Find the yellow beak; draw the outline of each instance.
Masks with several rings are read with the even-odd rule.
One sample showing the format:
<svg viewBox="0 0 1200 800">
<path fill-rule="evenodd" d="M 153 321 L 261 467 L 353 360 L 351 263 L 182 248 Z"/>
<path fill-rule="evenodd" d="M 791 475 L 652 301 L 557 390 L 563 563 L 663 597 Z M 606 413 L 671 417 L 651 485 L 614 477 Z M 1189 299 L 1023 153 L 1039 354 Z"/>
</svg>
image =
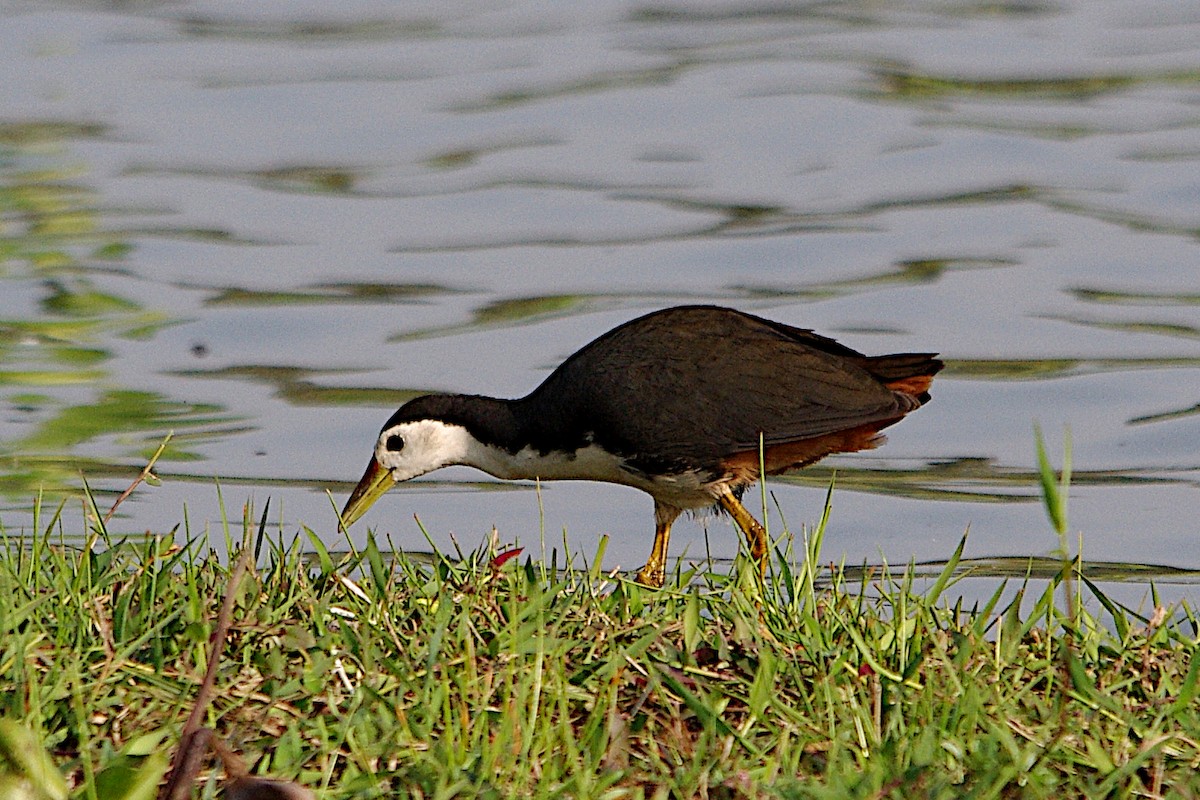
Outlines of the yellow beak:
<svg viewBox="0 0 1200 800">
<path fill-rule="evenodd" d="M 373 456 L 364 474 L 352 492 L 340 515 L 340 519 L 343 529 L 347 529 L 356 521 L 395 483 L 389 470 L 383 467 Z"/>
</svg>

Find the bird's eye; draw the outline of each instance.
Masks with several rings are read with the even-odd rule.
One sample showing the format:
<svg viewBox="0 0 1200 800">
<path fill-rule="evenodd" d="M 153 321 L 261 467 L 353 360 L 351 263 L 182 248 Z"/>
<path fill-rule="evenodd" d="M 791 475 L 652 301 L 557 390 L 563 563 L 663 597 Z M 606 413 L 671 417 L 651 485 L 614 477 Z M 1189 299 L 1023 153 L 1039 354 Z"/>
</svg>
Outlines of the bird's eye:
<svg viewBox="0 0 1200 800">
<path fill-rule="evenodd" d="M 392 434 L 387 439 L 385 444 L 388 451 L 397 452 L 403 450 L 405 443 L 404 438 L 398 434 Z"/>
</svg>

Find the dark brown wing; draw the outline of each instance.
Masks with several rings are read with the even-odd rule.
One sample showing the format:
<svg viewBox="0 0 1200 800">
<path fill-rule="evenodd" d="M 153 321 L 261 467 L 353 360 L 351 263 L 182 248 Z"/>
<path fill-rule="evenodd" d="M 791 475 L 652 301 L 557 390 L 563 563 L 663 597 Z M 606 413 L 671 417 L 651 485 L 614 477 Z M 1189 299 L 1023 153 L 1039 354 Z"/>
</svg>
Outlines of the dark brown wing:
<svg viewBox="0 0 1200 800">
<path fill-rule="evenodd" d="M 557 411 L 545 417 L 562 419 L 570 429 L 555 431 L 558 440 L 589 438 L 647 470 L 712 469 L 729 454 L 758 447 L 760 433 L 768 444 L 811 438 L 871 423 L 897 419 L 920 405 L 920 398 L 891 389 L 869 369 L 875 360 L 810 332 L 721 307 L 694 306 L 669 309 L 634 320 L 609 332 L 565 361 L 528 399 L 534 405 L 553 402 Z"/>
</svg>

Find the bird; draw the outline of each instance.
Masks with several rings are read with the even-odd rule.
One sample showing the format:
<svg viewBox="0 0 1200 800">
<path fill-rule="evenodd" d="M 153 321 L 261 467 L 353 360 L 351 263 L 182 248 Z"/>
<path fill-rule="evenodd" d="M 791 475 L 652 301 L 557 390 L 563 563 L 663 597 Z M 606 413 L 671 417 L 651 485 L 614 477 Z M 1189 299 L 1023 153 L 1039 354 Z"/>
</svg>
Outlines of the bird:
<svg viewBox="0 0 1200 800">
<path fill-rule="evenodd" d="M 944 365 L 933 352 L 868 356 L 816 333 L 731 308 L 711 305 L 684 305 L 654 311 L 615 327 L 568 357 L 526 396 L 514 400 L 467 394 L 427 394 L 409 400 L 388 419 L 379 432 L 367 469 L 349 496 L 338 520 L 345 531 L 392 486 L 448 465 L 469 465 L 500 479 L 589 480 L 632 486 L 651 495 L 654 505 L 655 534 L 649 558 L 634 579 L 653 589 L 664 586 L 671 526 L 683 512 L 715 508 L 728 514 L 744 535 L 760 578 L 764 577 L 769 545 L 766 530 L 741 503 L 742 492 L 762 477 L 799 469 L 832 454 L 872 449 L 884 442 L 880 431 L 927 403 L 933 377 Z"/>
</svg>

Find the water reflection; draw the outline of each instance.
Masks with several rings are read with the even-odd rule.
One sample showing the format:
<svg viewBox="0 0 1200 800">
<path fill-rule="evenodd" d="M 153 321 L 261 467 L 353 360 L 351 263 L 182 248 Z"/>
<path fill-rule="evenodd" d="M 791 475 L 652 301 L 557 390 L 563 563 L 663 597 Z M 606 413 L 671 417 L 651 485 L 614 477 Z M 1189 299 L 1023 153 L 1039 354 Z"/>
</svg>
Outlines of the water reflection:
<svg viewBox="0 0 1200 800">
<path fill-rule="evenodd" d="M 1200 305 L 1200 294 L 1190 294 L 1174 292 L 1134 292 L 1111 289 L 1077 288 L 1070 291 L 1081 301 L 1101 304 L 1147 306 L 1183 306 Z"/>
<path fill-rule="evenodd" d="M 903 71 L 898 67 L 887 67 L 877 70 L 877 78 L 885 94 L 906 100 L 925 100 L 957 95 L 974 98 L 991 95 L 1014 96 L 1024 99 L 1035 98 L 1090 100 L 1106 94 L 1124 90 L 1141 80 L 1131 75 L 1026 78 L 1022 79 L 979 79 L 921 74 Z M 1155 76 L 1160 80 L 1179 80 L 1186 76 Z"/>
<path fill-rule="evenodd" d="M 315 371 L 294 367 L 259 365 L 240 365 L 211 370 L 181 370 L 171 373 L 178 376 L 204 380 L 221 380 L 246 381 L 271 385 L 274 389 L 273 396 L 284 401 L 290 405 L 328 407 L 354 405 L 377 406 L 395 402 L 402 403 L 425 392 L 384 387 L 343 387 L 323 385 L 310 378 L 335 374 L 334 370 Z"/>
<path fill-rule="evenodd" d="M 869 352 L 939 349 L 948 363 L 927 413 L 897 428 L 887 449 L 806 471 L 775 486 L 790 509 L 809 505 L 786 495 L 836 483 L 848 495 L 838 545 L 902 562 L 970 528 L 981 552 L 1026 554 L 1039 548 L 1023 534 L 1037 518 L 1030 424 L 1070 425 L 1077 444 L 1074 509 L 1100 560 L 1127 561 L 1131 530 L 1140 531 L 1136 552 L 1179 569 L 1195 567 L 1200 286 L 1197 282 L 1200 18 L 1191 6 L 1120 4 L 1099 15 L 1089 3 L 693 5 L 430 6 L 417 10 L 370 2 L 348 9 L 87 8 L 63 6 L 0 11 L 0 42 L 13 64 L 0 96 L 0 434 L 5 529 L 21 528 L 34 491 L 79 491 L 82 473 L 101 492 L 121 490 L 169 430 L 177 432 L 160 464 L 165 490 L 143 490 L 122 507 L 122 526 L 170 530 L 185 503 L 210 520 L 215 476 L 286 499 L 290 523 L 321 528 L 331 515 L 324 489 L 345 493 L 380 422 L 401 402 L 426 389 L 520 395 L 593 336 L 650 308 L 682 302 L 724 302 L 827 333 Z M 397 493 L 397 513 L 374 521 L 395 531 L 414 514 L 446 513 L 445 527 L 487 531 L 498 516 L 515 527 L 540 513 L 529 487 L 483 500 L 468 495 L 499 484 L 466 476 Z M 642 530 L 645 519 L 566 488 L 546 496 L 572 498 L 561 520 L 585 544 L 598 532 Z M 642 556 L 639 536 L 626 535 L 631 557 Z"/>
<path fill-rule="evenodd" d="M 149 456 L 166 430 L 203 431 L 206 438 L 235 434 L 237 429 L 219 404 L 190 403 L 155 392 L 112 386 L 113 340 L 151 340 L 166 326 L 178 323 L 165 311 L 147 308 L 132 299 L 98 288 L 98 278 L 131 252 L 129 240 L 104 232 L 95 192 L 79 182 L 74 170 L 45 168 L 43 149 L 76 138 L 94 138 L 105 134 L 104 126 L 25 123 L 0 127 L 0 145 L 7 150 L 0 169 L 0 204 L 10 221 L 0 245 L 5 271 L 0 277 L 8 285 L 0 325 L 0 391 L 8 410 L 3 443 L 6 465 L 0 484 L 9 502 L 28 503 L 38 491 L 79 491 L 82 476 L 103 477 L 114 474 L 113 464 L 80 455 L 87 447 L 106 442 L 105 450 L 138 460 Z M 166 452 L 167 459 L 180 462 L 201 458 L 180 436 Z"/>
<path fill-rule="evenodd" d="M 834 486 L 839 489 L 875 493 L 915 499 L 989 503 L 1042 502 L 1035 469 L 1010 467 L 986 458 L 960 458 L 941 462 L 920 462 L 909 466 L 863 467 L 850 464 L 837 466 L 817 465 L 797 474 L 775 477 L 771 483 L 801 485 L 819 488 Z M 1073 470 L 1070 481 L 1077 487 L 1115 487 L 1144 485 L 1200 487 L 1200 475 L 1164 468 L 1157 474 L 1152 470 Z"/>
<path fill-rule="evenodd" d="M 236 287 L 214 289 L 212 296 L 205 300 L 206 306 L 242 306 L 253 307 L 272 306 L 325 305 L 356 302 L 389 303 L 419 302 L 426 298 L 457 293 L 453 288 L 431 284 L 362 284 L 324 283 L 292 290 L 256 290 Z"/>
<path fill-rule="evenodd" d="M 956 377 L 993 380 L 1016 380 L 1061 378 L 1112 372 L 1126 373 L 1131 371 L 1169 368 L 1194 369 L 1200 366 L 1200 356 L 1194 357 L 1100 358 L 1085 359 L 1077 358 L 1025 359 L 959 359 L 949 363 L 947 369 Z"/>
</svg>

